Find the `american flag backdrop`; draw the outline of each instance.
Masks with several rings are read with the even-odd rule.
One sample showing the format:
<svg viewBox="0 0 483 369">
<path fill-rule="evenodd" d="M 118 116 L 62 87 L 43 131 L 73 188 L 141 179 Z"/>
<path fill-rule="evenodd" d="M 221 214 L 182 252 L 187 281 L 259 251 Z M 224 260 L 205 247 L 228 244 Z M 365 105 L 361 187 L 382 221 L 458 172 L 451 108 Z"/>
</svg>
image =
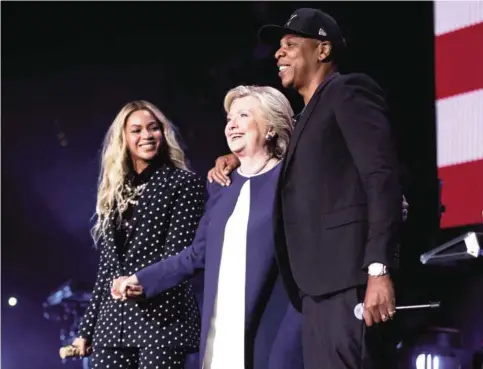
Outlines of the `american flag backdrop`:
<svg viewBox="0 0 483 369">
<path fill-rule="evenodd" d="M 483 1 L 434 1 L 435 43 L 436 118 L 438 176 L 443 181 L 442 194 L 442 202 L 447 208 L 441 219 L 441 226 L 445 228 L 479 223 L 483 223 Z"/>
</svg>

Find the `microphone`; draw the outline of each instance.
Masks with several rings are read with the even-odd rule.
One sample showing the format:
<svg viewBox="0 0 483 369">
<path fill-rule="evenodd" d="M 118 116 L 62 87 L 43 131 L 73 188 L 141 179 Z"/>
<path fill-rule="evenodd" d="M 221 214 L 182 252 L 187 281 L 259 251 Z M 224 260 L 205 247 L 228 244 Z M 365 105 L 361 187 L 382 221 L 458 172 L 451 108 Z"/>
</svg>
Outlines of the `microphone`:
<svg viewBox="0 0 483 369">
<path fill-rule="evenodd" d="M 412 305 L 396 306 L 395 309 L 396 311 L 407 310 L 431 309 L 439 308 L 440 306 L 440 302 L 431 302 L 427 304 Z M 359 320 L 363 320 L 364 304 L 360 303 L 356 305 L 354 309 L 354 313 L 355 317 Z"/>
<path fill-rule="evenodd" d="M 59 353 L 60 358 L 63 359 L 75 357 L 80 357 L 80 350 L 76 347 L 71 345 L 67 345 L 60 348 Z M 86 356 L 89 356 L 91 352 L 88 348 Z"/>
<path fill-rule="evenodd" d="M 61 359 L 65 359 L 71 357 L 76 357 L 80 356 L 80 352 L 79 349 L 71 345 L 66 345 L 68 346 L 61 347 L 59 351 L 59 357 L 60 355 Z"/>
</svg>

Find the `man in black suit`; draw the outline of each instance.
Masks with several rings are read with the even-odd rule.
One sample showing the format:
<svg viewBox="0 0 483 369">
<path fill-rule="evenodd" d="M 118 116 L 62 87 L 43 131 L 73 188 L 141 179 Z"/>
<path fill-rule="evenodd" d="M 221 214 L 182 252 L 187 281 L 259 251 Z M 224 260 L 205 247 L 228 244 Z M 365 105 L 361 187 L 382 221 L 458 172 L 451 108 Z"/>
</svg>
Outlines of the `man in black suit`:
<svg viewBox="0 0 483 369">
<path fill-rule="evenodd" d="M 340 75 L 336 69 L 345 48 L 345 41 L 335 19 L 317 9 L 302 8 L 295 11 L 283 26 L 269 25 L 261 28 L 259 35 L 262 40 L 281 44 L 275 54 L 283 87 L 294 87 L 304 99 L 305 107 L 298 117 L 279 180 L 276 214 L 277 256 L 286 287 L 295 306 L 301 308 L 304 317 L 303 336 L 305 369 L 391 369 L 395 367 L 386 335 L 387 323 L 395 314 L 395 298 L 391 270 L 396 267 L 396 253 L 401 216 L 401 197 L 396 150 L 391 137 L 387 108 L 381 89 L 371 78 L 363 74 Z M 354 307 L 364 301 L 364 322 L 354 317 Z M 238 164 L 227 161 L 227 172 Z"/>
</svg>

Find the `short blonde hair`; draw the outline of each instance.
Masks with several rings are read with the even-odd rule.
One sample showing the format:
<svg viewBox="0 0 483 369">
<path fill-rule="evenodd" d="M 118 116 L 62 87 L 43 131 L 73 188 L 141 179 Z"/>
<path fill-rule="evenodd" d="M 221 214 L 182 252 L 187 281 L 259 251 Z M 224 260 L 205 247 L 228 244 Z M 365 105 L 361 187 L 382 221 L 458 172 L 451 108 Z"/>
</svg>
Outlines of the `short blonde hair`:
<svg viewBox="0 0 483 369">
<path fill-rule="evenodd" d="M 123 190 L 125 185 L 125 179 L 130 170 L 130 159 L 124 130 L 127 120 L 134 111 L 144 110 L 150 112 L 157 121 L 162 130 L 163 138 L 159 154 L 168 165 L 189 171 L 186 158 L 175 134 L 175 127 L 166 117 L 157 106 L 144 100 L 136 100 L 128 103 L 122 107 L 109 128 L 103 142 L 100 173 L 98 185 L 96 211 L 97 220 L 92 230 L 92 235 L 96 244 L 102 236 L 104 236 L 108 226 L 110 213 L 117 210 L 119 220 L 122 212 L 121 206 L 125 201 Z"/>
<path fill-rule="evenodd" d="M 255 97 L 260 103 L 261 110 L 263 115 L 266 120 L 267 128 L 271 128 L 275 133 L 274 138 L 267 142 L 268 149 L 272 155 L 280 159 L 285 155 L 293 129 L 293 110 L 288 100 L 283 93 L 273 87 L 267 86 L 250 86 L 240 85 L 230 90 L 226 95 L 224 101 L 224 108 L 227 114 L 235 100 L 248 96 Z"/>
</svg>

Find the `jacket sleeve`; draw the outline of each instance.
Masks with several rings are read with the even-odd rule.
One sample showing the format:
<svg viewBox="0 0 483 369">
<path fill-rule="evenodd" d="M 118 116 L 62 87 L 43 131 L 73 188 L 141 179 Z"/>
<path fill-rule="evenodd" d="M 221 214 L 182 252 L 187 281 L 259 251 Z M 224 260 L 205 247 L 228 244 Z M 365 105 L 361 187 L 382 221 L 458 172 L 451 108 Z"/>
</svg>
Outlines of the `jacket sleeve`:
<svg viewBox="0 0 483 369">
<path fill-rule="evenodd" d="M 187 230 L 180 229 L 183 219 L 197 219 L 203 210 L 203 200 L 204 198 L 203 185 L 199 188 L 197 183 L 196 187 L 190 186 L 183 189 L 176 201 L 173 211 L 173 218 L 171 222 L 168 238 L 170 243 L 169 246 L 172 250 L 172 256 L 139 270 L 136 275 L 144 291 L 145 297 L 150 298 L 167 290 L 194 276 L 197 271 L 203 269 L 205 264 L 206 232 L 209 223 L 210 209 L 213 203 L 213 199 L 210 195 L 206 204 L 204 214 L 201 218 L 198 228 L 191 228 Z M 190 198 L 191 204 L 187 204 Z M 194 233 L 194 240 L 191 239 Z"/>
<path fill-rule="evenodd" d="M 402 194 L 399 181 L 397 155 L 391 132 L 387 109 L 381 88 L 369 77 L 361 74 L 354 74 L 344 77 L 338 88 L 338 94 L 334 98 L 336 119 L 351 155 L 360 174 L 367 198 L 368 208 L 368 222 L 369 228 L 364 260 L 362 267 L 364 269 L 374 262 L 382 263 L 390 267 L 396 267 L 394 256 L 398 242 L 399 229 L 401 221 L 401 200 Z"/>
<path fill-rule="evenodd" d="M 109 273 L 109 269 L 107 265 L 106 252 L 103 243 L 101 243 L 100 252 L 100 260 L 96 279 L 91 298 L 78 329 L 78 337 L 84 338 L 90 343 L 94 334 L 94 329 L 96 324 L 103 293 L 109 289 L 106 289 L 106 283 L 110 282 Z"/>
</svg>

